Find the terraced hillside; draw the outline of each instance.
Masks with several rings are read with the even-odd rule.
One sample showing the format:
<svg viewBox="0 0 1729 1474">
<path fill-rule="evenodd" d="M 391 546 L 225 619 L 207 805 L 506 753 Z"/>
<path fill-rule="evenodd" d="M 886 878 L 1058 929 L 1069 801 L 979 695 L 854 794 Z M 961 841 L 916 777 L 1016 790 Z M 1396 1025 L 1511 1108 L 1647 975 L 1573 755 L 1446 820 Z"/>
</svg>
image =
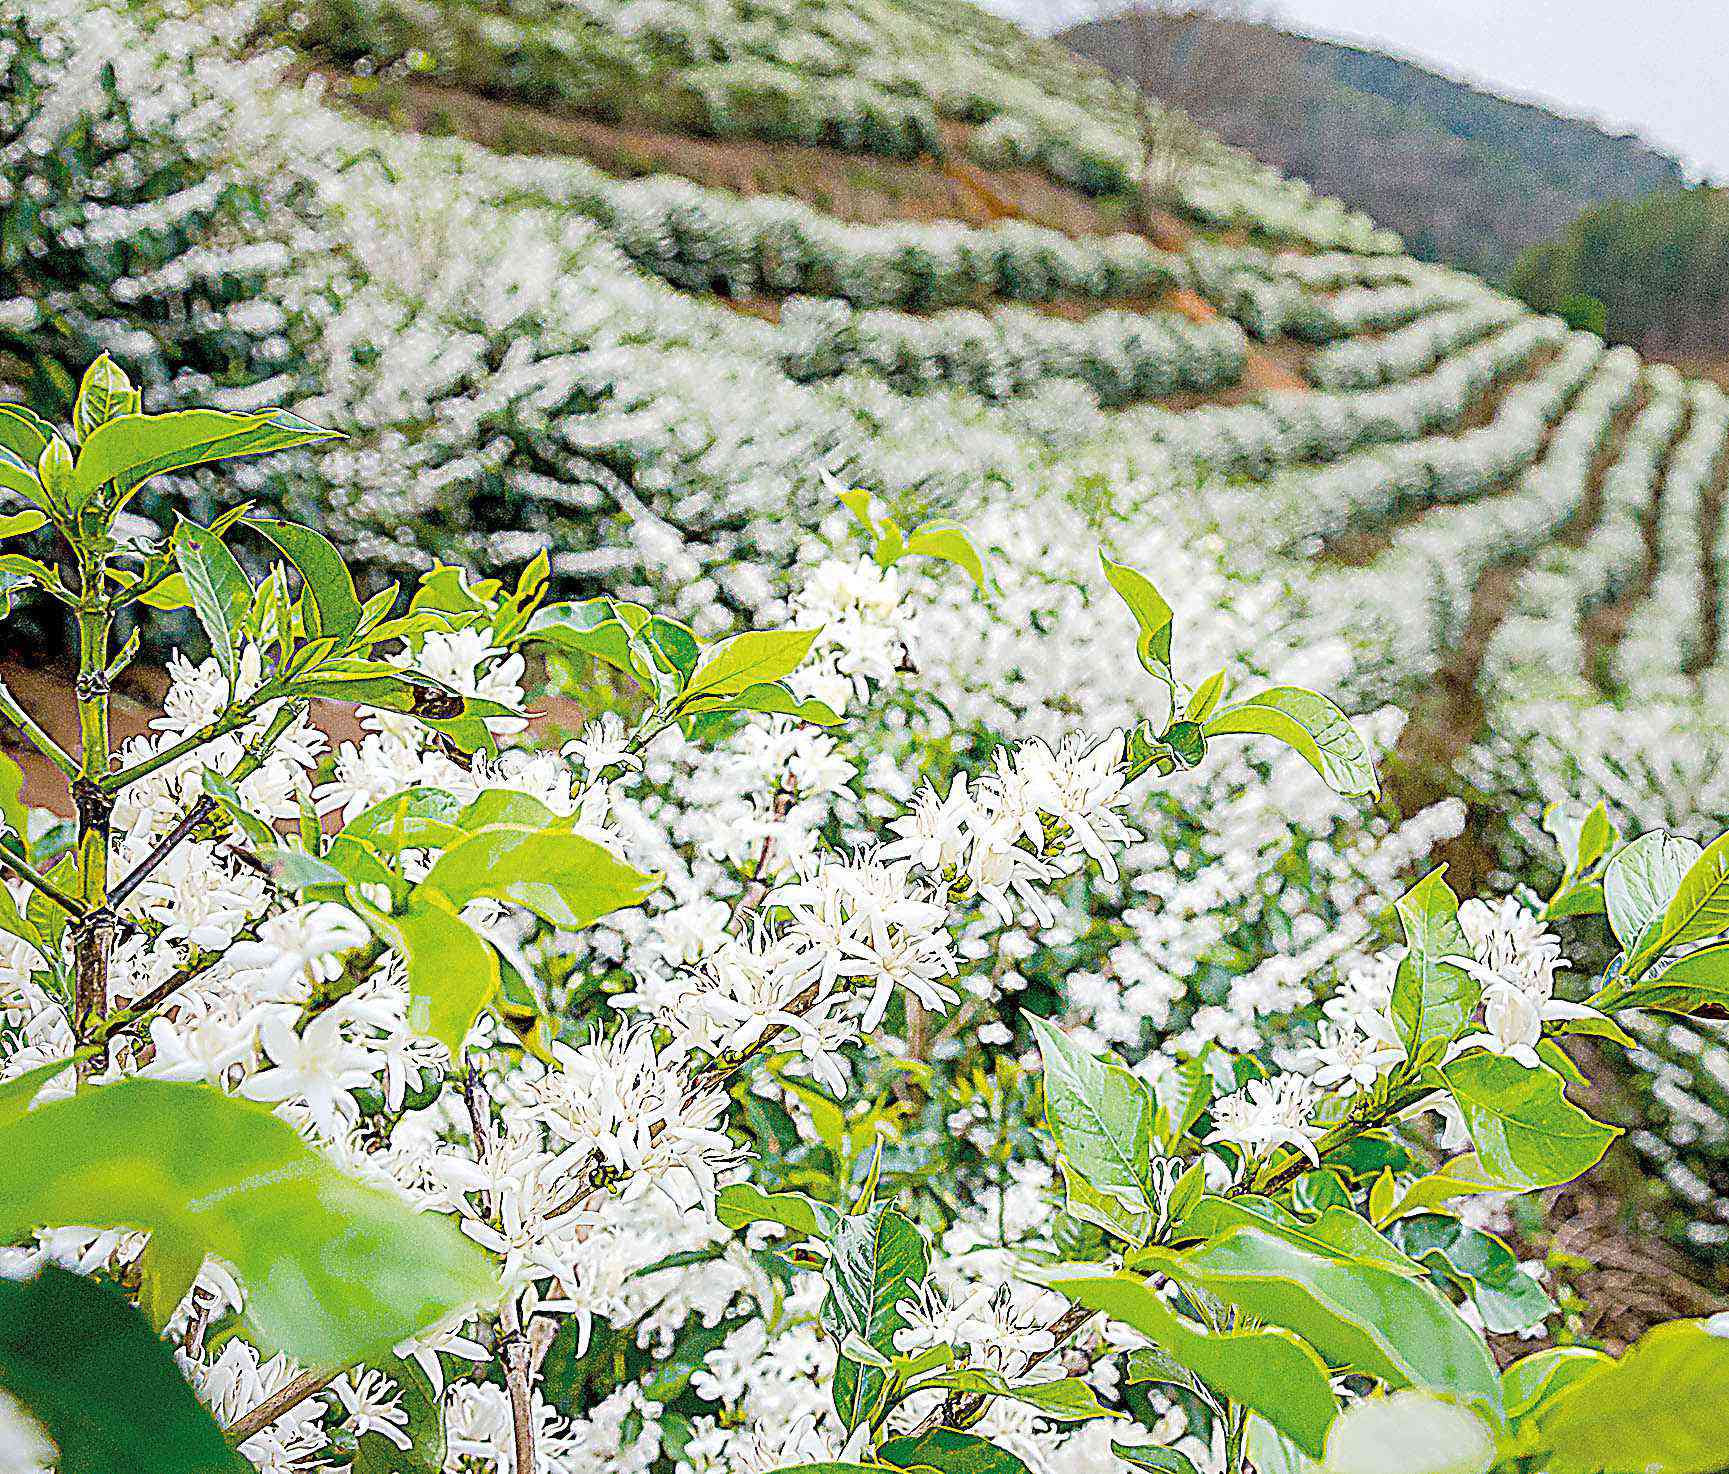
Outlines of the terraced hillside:
<svg viewBox="0 0 1729 1474">
<path fill-rule="evenodd" d="M 1296 1008 L 1297 984 L 1350 972 L 1383 936 L 1385 899 L 1433 854 L 1492 886 L 1510 860 L 1549 853 L 1535 816 L 1604 798 L 1629 832 L 1661 823 L 1700 835 L 1729 823 L 1728 398 L 1414 259 L 1367 219 L 1218 145 L 1169 214 L 1136 199 L 1133 113 L 1107 78 L 955 0 L 637 0 L 305 0 L 280 8 L 237 0 L 0 0 L 0 392 L 63 415 L 74 372 L 100 347 L 125 362 L 153 405 L 286 403 L 350 436 L 341 448 L 244 469 L 240 490 L 324 524 L 375 582 L 442 557 L 509 571 L 544 551 L 563 590 L 640 596 L 709 634 L 784 612 L 795 568 L 851 536 L 833 482 L 866 488 L 899 515 L 958 517 L 993 554 L 989 598 L 930 581 L 919 676 L 944 714 L 920 739 L 984 751 L 993 734 L 1060 734 L 1079 709 L 1096 725 L 1138 714 L 1129 641 L 1102 610 L 1095 546 L 1157 573 L 1197 636 L 1197 671 L 1230 663 L 1344 693 L 1386 750 L 1390 799 L 1373 815 L 1300 781 L 1252 784 L 1248 757 L 1181 780 L 1130 863 L 1111 915 L 1076 913 L 1070 1017 L 1125 1048 L 1190 1050 Z M 1679 1197 L 1638 1199 L 1701 1256 L 1729 1253 L 1729 1026 L 1652 1023 L 1628 1077 L 1633 1143 Z M 235 492 L 197 473 L 168 480 L 148 516 Z M 903 753 L 909 714 L 890 710 L 881 751 Z"/>
</svg>

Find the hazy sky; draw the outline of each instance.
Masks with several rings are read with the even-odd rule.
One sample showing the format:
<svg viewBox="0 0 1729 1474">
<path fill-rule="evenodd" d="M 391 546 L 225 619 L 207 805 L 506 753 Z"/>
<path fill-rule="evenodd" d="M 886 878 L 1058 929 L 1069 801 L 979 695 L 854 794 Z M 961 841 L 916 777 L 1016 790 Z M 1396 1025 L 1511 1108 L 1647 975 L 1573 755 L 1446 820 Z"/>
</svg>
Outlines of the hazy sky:
<svg viewBox="0 0 1729 1474">
<path fill-rule="evenodd" d="M 1292 29 L 1370 43 L 1510 95 L 1528 96 L 1559 104 L 1562 111 L 1640 133 L 1711 178 L 1729 178 L 1729 6 L 1722 0 L 1417 0 L 1276 0 L 1276 9 Z M 1087 0 L 982 0 L 989 7 L 1041 29 L 1050 29 L 1048 18 L 1084 12 Z"/>
</svg>

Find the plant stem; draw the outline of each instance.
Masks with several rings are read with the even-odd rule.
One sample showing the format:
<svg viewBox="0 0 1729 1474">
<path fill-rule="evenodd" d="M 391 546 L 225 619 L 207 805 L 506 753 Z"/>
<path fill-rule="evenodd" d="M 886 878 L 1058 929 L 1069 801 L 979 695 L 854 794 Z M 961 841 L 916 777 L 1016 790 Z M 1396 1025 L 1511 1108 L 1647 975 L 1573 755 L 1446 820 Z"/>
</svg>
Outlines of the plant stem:
<svg viewBox="0 0 1729 1474">
<path fill-rule="evenodd" d="M 78 776 L 70 783 L 77 816 L 77 861 L 81 898 L 90 913 L 80 921 L 74 933 L 74 1035 L 79 1044 L 89 1043 L 92 1029 L 107 1012 L 109 959 L 115 929 L 113 915 L 107 906 L 113 796 L 103 788 L 110 756 L 109 705 L 107 670 L 111 616 L 103 586 L 103 541 L 93 538 L 78 547 L 80 593 L 78 605 L 79 667 L 76 690 L 81 740 Z M 103 1044 L 77 1066 L 81 1081 L 106 1068 L 107 1050 Z"/>
<path fill-rule="evenodd" d="M 103 775 L 100 780 L 102 790 L 111 795 L 119 792 L 131 784 L 176 761 L 201 747 L 245 725 L 259 708 L 284 694 L 275 682 L 268 682 L 256 692 L 204 727 L 127 769 Z"/>
<path fill-rule="evenodd" d="M 337 1372 L 304 1372 L 225 1429 L 225 1439 L 231 1447 L 236 1447 L 311 1397 L 325 1390 L 343 1373 Z"/>
<path fill-rule="evenodd" d="M 0 714 L 12 722 L 37 749 L 70 781 L 79 775 L 79 764 L 28 713 L 0 679 Z"/>
<path fill-rule="evenodd" d="M 532 1386 L 532 1350 L 527 1336 L 518 1332 L 505 1347 L 506 1377 L 512 1412 L 516 1474 L 534 1474 L 536 1463 Z"/>
</svg>

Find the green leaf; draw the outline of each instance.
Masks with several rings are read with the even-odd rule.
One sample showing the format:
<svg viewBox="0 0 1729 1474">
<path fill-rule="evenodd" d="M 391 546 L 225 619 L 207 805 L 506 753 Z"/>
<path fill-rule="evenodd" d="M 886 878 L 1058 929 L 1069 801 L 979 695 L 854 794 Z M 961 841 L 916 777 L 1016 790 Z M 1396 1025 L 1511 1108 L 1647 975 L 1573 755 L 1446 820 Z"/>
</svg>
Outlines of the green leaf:
<svg viewBox="0 0 1729 1474">
<path fill-rule="evenodd" d="M 46 1086 L 74 1063 L 76 1056 L 69 1056 L 31 1069 L 0 1084 L 0 1130 L 23 1117 Z"/>
<path fill-rule="evenodd" d="M 699 696 L 682 703 L 680 709 L 683 714 L 693 716 L 709 712 L 742 711 L 790 715 L 812 724 L 826 727 L 839 724 L 843 718 L 826 704 L 813 698 L 801 700 L 780 683 L 758 683 L 747 687 L 739 693 L 724 696 L 710 695 Z"/>
<path fill-rule="evenodd" d="M 14 403 L 0 403 L 0 447 L 33 468 L 54 433 L 50 425 L 23 405 Z"/>
<path fill-rule="evenodd" d="M 1629 957 L 1626 972 L 1636 978 L 1667 950 L 1715 937 L 1729 928 L 1729 833 L 1725 833 L 1705 849 L 1686 870 L 1663 912 L 1662 920 L 1639 940 L 1638 949 Z"/>
<path fill-rule="evenodd" d="M 1707 1006 L 1729 1007 L 1729 941 L 1707 946 L 1677 958 L 1658 973 L 1629 987 L 1611 984 L 1592 1001 L 1597 1006 L 1619 1008 L 1637 1008 L 1676 1013 L 1694 1013 Z"/>
<path fill-rule="evenodd" d="M 497 997 L 501 985 L 500 960 L 492 946 L 436 894 L 412 896 L 404 909 L 389 915 L 358 896 L 350 898 L 375 934 L 405 960 L 409 998 L 406 1022 L 413 1031 L 443 1044 L 453 1063 L 462 1064 L 465 1041 L 482 1011 Z"/>
<path fill-rule="evenodd" d="M 1203 724 L 1216 708 L 1223 696 L 1226 686 L 1226 672 L 1222 669 L 1203 680 L 1192 694 L 1184 712 L 1185 720 Z"/>
<path fill-rule="evenodd" d="M 750 1183 L 738 1183 L 721 1187 L 716 1204 L 716 1214 L 722 1225 L 735 1230 L 756 1222 L 773 1222 L 785 1226 L 796 1235 L 826 1240 L 834 1231 L 842 1216 L 831 1206 L 795 1192 L 765 1193 Z"/>
<path fill-rule="evenodd" d="M 1547 1454 L 1546 1466 L 1554 1474 L 1594 1474 L 1638 1470 L 1642 1474 L 1710 1474 L 1724 1467 L 1724 1388 L 1729 1385 L 1729 1314 L 1705 1320 L 1680 1320 L 1661 1325 L 1641 1337 L 1620 1360 L 1580 1376 L 1538 1408 L 1529 1425 L 1535 1428 L 1535 1441 Z"/>
<path fill-rule="evenodd" d="M 1529 1068 L 1505 1056 L 1477 1052 L 1442 1068 L 1441 1073 L 1459 1106 L 1484 1170 L 1506 1186 L 1526 1190 L 1556 1186 L 1575 1179 L 1596 1164 L 1620 1130 L 1598 1122 L 1565 1098 L 1562 1078 L 1547 1066 Z"/>
<path fill-rule="evenodd" d="M 825 1276 L 828 1292 L 822 1311 L 823 1326 L 838 1343 L 853 1335 L 888 1358 L 895 1354 L 893 1336 L 907 1324 L 896 1303 L 914 1295 L 929 1269 L 929 1248 L 923 1233 L 907 1218 L 886 1204 L 877 1204 L 864 1213 L 842 1217 L 830 1237 L 830 1257 Z M 869 1415 L 884 1386 L 884 1374 L 877 1368 L 861 1365 L 842 1354 L 836 1369 L 833 1387 L 834 1405 L 849 1432 Z"/>
<path fill-rule="evenodd" d="M 382 854 L 395 856 L 410 848 L 444 849 L 466 838 L 474 826 L 464 827 L 459 817 L 466 811 L 449 792 L 429 787 L 414 787 L 400 792 L 355 816 L 341 831 L 342 835 L 367 844 Z M 501 790 L 487 790 L 483 797 L 490 798 Z"/>
<path fill-rule="evenodd" d="M 640 904 L 658 887 L 660 878 L 637 870 L 594 841 L 567 831 L 502 824 L 487 827 L 444 852 L 421 883 L 420 890 L 436 892 L 456 911 L 475 899 L 485 896 L 524 907 L 557 928 L 580 931 L 611 912 Z"/>
<path fill-rule="evenodd" d="M 40 1105 L 0 1131 L 0 1241 L 12 1241 L 45 1227 L 76 1225 L 164 1232 L 181 1245 L 195 1244 L 233 1265 L 247 1294 L 246 1312 L 266 1343 L 313 1367 L 338 1368 L 381 1354 L 454 1309 L 496 1298 L 498 1286 L 482 1255 L 448 1220 L 413 1210 L 395 1194 L 347 1177 L 309 1147 L 293 1128 L 261 1106 L 200 1086 L 132 1078 Z"/>
<path fill-rule="evenodd" d="M 391 1357 L 375 1362 L 373 1368 L 390 1377 L 400 1391 L 399 1403 L 408 1420 L 403 1431 L 411 1443 L 408 1449 L 399 1449 L 394 1441 L 375 1431 L 360 1435 L 351 1474 L 442 1474 L 449 1452 L 442 1401 L 431 1380 L 415 1361 Z"/>
<path fill-rule="evenodd" d="M 1424 1269 L 1408 1253 L 1348 1207 L 1330 1206 L 1311 1222 L 1304 1222 L 1266 1196 L 1243 1194 L 1233 1197 L 1204 1195 L 1171 1234 L 1174 1241 L 1215 1238 L 1232 1228 L 1250 1227 L 1275 1235 L 1306 1250 L 1345 1262 L 1367 1264 L 1409 1277 L 1423 1275 Z"/>
<path fill-rule="evenodd" d="M 917 528 L 906 537 L 904 554 L 926 556 L 950 563 L 962 569 L 982 593 L 986 586 L 986 571 L 984 558 L 965 530 L 956 526 L 925 524 Z"/>
<path fill-rule="evenodd" d="M 1419 1178 L 1409 1184 L 1397 1201 L 1387 1212 L 1376 1216 L 1376 1222 L 1383 1226 L 1411 1212 L 1424 1211 L 1461 1197 L 1506 1191 L 1505 1185 L 1488 1173 L 1474 1153 L 1467 1153 L 1444 1163 L 1432 1173 Z"/>
<path fill-rule="evenodd" d="M 1613 1363 L 1614 1358 L 1602 1351 L 1581 1346 L 1557 1346 L 1535 1352 L 1512 1363 L 1502 1372 L 1503 1398 L 1509 1418 L 1515 1423 L 1541 1406 L 1573 1382 Z"/>
<path fill-rule="evenodd" d="M 1268 735 L 1286 743 L 1302 755 L 1334 790 L 1343 795 L 1379 795 L 1379 783 L 1367 748 L 1344 712 L 1326 697 L 1300 687 L 1274 687 L 1214 712 L 1203 726 L 1208 738 L 1224 735 Z"/>
<path fill-rule="evenodd" d="M 1019 1402 L 1037 1409 L 1046 1417 L 1058 1422 L 1076 1422 L 1099 1418 L 1117 1418 L 1123 1415 L 1102 1407 L 1091 1387 L 1078 1378 L 1071 1377 L 1014 1385 L 998 1372 L 987 1367 L 965 1367 L 921 1380 L 918 1388 L 940 1388 L 987 1397 L 997 1397 Z"/>
<path fill-rule="evenodd" d="M 1027 1466 L 1019 1457 L 979 1436 L 940 1426 L 925 1433 L 894 1438 L 881 1445 L 879 1453 L 887 1463 L 902 1469 L 935 1470 L 939 1474 L 1031 1474 Z"/>
<path fill-rule="evenodd" d="M 1430 1284 L 1364 1262 L 1345 1263 L 1307 1251 L 1261 1228 L 1240 1226 L 1185 1254 L 1160 1253 L 1153 1263 L 1182 1282 L 1236 1306 L 1268 1325 L 1284 1327 L 1314 1346 L 1331 1364 L 1365 1373 L 1396 1389 L 1413 1386 L 1452 1395 L 1500 1414 L 1499 1380 L 1495 1365 L 1480 1337 Z"/>
<path fill-rule="evenodd" d="M 245 574 L 218 534 L 180 517 L 172 534 L 171 547 L 198 619 L 211 644 L 212 651 L 231 683 L 236 675 L 239 657 L 239 634 L 250 609 L 253 590 Z"/>
<path fill-rule="evenodd" d="M 1630 955 L 1637 947 L 1646 928 L 1659 923 L 1684 874 L 1703 851 L 1692 840 L 1654 830 L 1631 841 L 1610 859 L 1604 875 L 1604 900 L 1611 927 L 1616 938 Z"/>
<path fill-rule="evenodd" d="M 586 655 L 625 672 L 646 686 L 653 687 L 653 673 L 635 650 L 632 632 L 618 617 L 611 600 L 598 598 L 580 602 L 545 605 L 534 613 L 525 629 L 517 636 L 516 643 L 543 643 L 570 654 Z"/>
<path fill-rule="evenodd" d="M 81 494 L 86 498 L 106 483 L 116 484 L 124 498 L 153 476 L 216 461 L 255 455 L 337 438 L 340 433 L 315 426 L 286 410 L 276 409 L 246 414 L 197 409 L 159 415 L 126 414 L 105 423 L 84 440 L 75 470 Z"/>
<path fill-rule="evenodd" d="M 1472 1411 L 1424 1392 L 1406 1391 L 1354 1403 L 1343 1411 L 1329 1435 L 1320 1474 L 1486 1474 L 1496 1464 L 1497 1448 L 1492 1430 Z"/>
<path fill-rule="evenodd" d="M 360 626 L 362 607 L 344 557 L 333 544 L 316 531 L 285 520 L 253 516 L 244 524 L 271 542 L 300 572 L 313 615 L 308 618 L 308 637 L 333 637 L 342 649 Z"/>
<path fill-rule="evenodd" d="M 1535 1278 L 1521 1270 L 1516 1256 L 1500 1239 L 1441 1214 L 1422 1214 L 1405 1217 L 1393 1230 L 1398 1244 L 1409 1255 L 1428 1264 L 1471 1297 L 1491 1334 L 1508 1334 L 1523 1331 L 1538 1325 L 1558 1308 Z"/>
<path fill-rule="evenodd" d="M 50 504 L 47 492 L 36 472 L 34 458 L 28 464 L 0 445 L 0 489 L 18 495 L 35 507 L 45 507 Z M 4 428 L 4 413 L 0 413 L 0 428 Z M 0 404 L 0 412 L 10 407 Z M 28 518 L 30 513 L 19 514 Z M 27 529 L 14 529 L 15 533 Z"/>
<path fill-rule="evenodd" d="M 1046 1115 L 1062 1155 L 1094 1191 L 1113 1199 L 1131 1214 L 1151 1214 L 1157 1211 L 1150 1184 L 1154 1102 L 1144 1083 L 1121 1065 L 1094 1057 L 1074 1044 L 1045 1019 L 1031 1016 L 1042 1059 Z"/>
<path fill-rule="evenodd" d="M 1482 994 L 1479 984 L 1462 968 L 1444 958 L 1470 954 L 1470 946 L 1458 921 L 1459 901 L 1444 879 L 1445 865 L 1430 872 L 1395 904 L 1408 947 L 1398 966 L 1392 995 L 1391 1014 L 1398 1036 L 1412 1059 L 1435 1041 L 1446 1043 L 1458 1037 L 1470 1019 Z"/>
<path fill-rule="evenodd" d="M 22 512 L 9 515 L 0 515 L 0 539 L 27 534 L 36 530 L 46 524 L 47 518 L 43 512 L 32 509 Z"/>
<path fill-rule="evenodd" d="M 111 1290 L 50 1264 L 27 1280 L 0 1278 L 0 1385 L 35 1417 L 58 1447 L 60 1457 L 49 1461 L 59 1474 L 136 1474 L 147 1466 L 151 1474 L 250 1474 L 251 1464 L 228 1447 L 221 1430 L 181 1376 L 170 1350 L 149 1328 L 142 1316 Z"/>
<path fill-rule="evenodd" d="M 1198 1055 L 1163 1072 L 1155 1081 L 1155 1133 L 1166 1148 L 1174 1148 L 1192 1128 L 1210 1104 L 1215 1086 L 1205 1055 Z"/>
<path fill-rule="evenodd" d="M 73 426 L 81 441 L 86 441 L 102 425 L 122 415 L 137 414 L 140 398 L 127 376 L 104 351 L 88 367 L 79 386 L 73 410 Z"/>
<path fill-rule="evenodd" d="M 1259 1412 L 1311 1454 L 1319 1454 L 1338 1407 L 1325 1365 L 1313 1349 L 1287 1330 L 1271 1327 L 1212 1333 L 1181 1316 L 1139 1276 L 1076 1266 L 1061 1266 L 1041 1274 L 1040 1280 L 1079 1305 L 1103 1313 L 1142 1333 L 1216 1392 Z"/>
<path fill-rule="evenodd" d="M 1132 568 L 1114 562 L 1101 551 L 1100 557 L 1107 579 L 1128 607 L 1138 626 L 1137 654 L 1144 668 L 1160 680 L 1174 686 L 1171 669 L 1174 612 L 1149 579 Z"/>
<path fill-rule="evenodd" d="M 686 699 L 698 696 L 736 696 L 752 686 L 776 682 L 793 671 L 801 663 L 816 638 L 816 630 L 749 631 L 711 645 L 690 676 L 685 692 Z"/>
<path fill-rule="evenodd" d="M 1169 1447 L 1146 1445 L 1137 1446 L 1124 1444 L 1113 1440 L 1111 1444 L 1112 1453 L 1136 1468 L 1152 1471 L 1156 1474 L 1199 1474 L 1194 1465 L 1185 1455 Z"/>
</svg>

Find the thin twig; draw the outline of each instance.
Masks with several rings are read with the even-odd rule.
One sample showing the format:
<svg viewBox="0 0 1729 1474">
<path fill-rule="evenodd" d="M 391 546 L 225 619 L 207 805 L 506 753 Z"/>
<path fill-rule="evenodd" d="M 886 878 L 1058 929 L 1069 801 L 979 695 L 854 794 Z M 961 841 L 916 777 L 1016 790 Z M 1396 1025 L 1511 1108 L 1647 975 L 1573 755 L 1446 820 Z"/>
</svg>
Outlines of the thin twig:
<svg viewBox="0 0 1729 1474">
<path fill-rule="evenodd" d="M 41 894 L 75 918 L 82 919 L 87 913 L 87 908 L 83 903 L 62 891 L 26 861 L 4 846 L 0 844 L 0 864 L 10 869 Z"/>
<path fill-rule="evenodd" d="M 341 1372 L 310 1372 L 304 1372 L 238 1419 L 225 1430 L 225 1439 L 231 1447 L 236 1447 L 267 1427 L 311 1397 L 321 1393 L 341 1376 Z"/>
<path fill-rule="evenodd" d="M 79 775 L 78 763 L 27 712 L 2 680 L 0 680 L 0 715 L 7 717 L 52 764 L 69 780 Z"/>
<path fill-rule="evenodd" d="M 189 837 L 215 811 L 215 801 L 207 796 L 201 796 L 176 825 L 137 865 L 110 890 L 106 905 L 116 911 L 139 885 L 162 864 L 179 844 Z"/>
<path fill-rule="evenodd" d="M 536 1466 L 536 1444 L 532 1389 L 532 1350 L 528 1339 L 519 1332 L 505 1347 L 506 1378 L 512 1412 L 516 1474 L 534 1474 Z"/>
</svg>

